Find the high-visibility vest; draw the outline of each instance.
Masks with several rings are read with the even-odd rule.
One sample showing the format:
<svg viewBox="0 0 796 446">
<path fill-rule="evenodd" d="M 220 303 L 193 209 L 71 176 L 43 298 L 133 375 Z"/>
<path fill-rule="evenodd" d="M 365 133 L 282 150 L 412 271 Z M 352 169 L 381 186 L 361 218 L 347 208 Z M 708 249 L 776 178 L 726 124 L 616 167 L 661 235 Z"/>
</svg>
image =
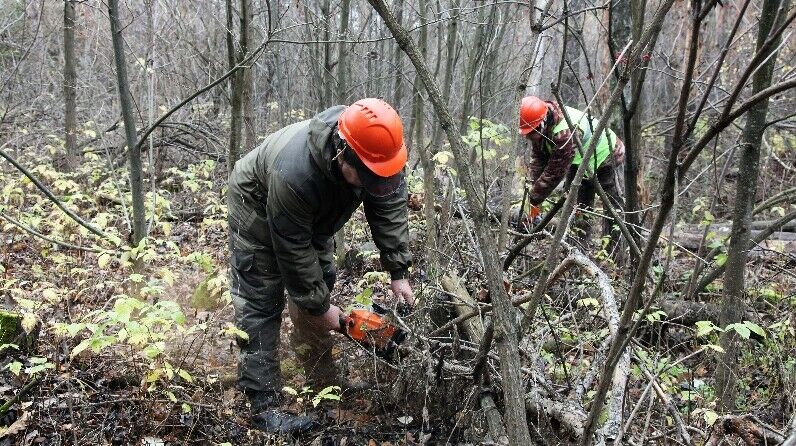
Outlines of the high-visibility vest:
<svg viewBox="0 0 796 446">
<path fill-rule="evenodd" d="M 612 153 L 612 149 L 616 143 L 617 139 L 615 133 L 610 129 L 606 128 L 601 135 L 596 147 L 595 152 L 590 161 L 585 172 L 585 176 L 591 176 Z M 565 106 L 568 115 L 573 124 L 579 128 L 583 135 L 581 142 L 581 146 L 584 154 L 587 150 L 591 140 L 593 131 L 596 130 L 599 120 L 593 116 L 574 108 Z M 554 135 L 561 131 L 569 129 L 568 122 L 562 117 L 561 121 L 551 130 L 551 135 Z M 575 156 L 571 164 L 576 166 L 580 165 L 582 161 L 582 157 L 580 152 L 576 147 Z M 549 154 L 553 149 L 553 144 L 547 140 L 546 147 Z"/>
</svg>

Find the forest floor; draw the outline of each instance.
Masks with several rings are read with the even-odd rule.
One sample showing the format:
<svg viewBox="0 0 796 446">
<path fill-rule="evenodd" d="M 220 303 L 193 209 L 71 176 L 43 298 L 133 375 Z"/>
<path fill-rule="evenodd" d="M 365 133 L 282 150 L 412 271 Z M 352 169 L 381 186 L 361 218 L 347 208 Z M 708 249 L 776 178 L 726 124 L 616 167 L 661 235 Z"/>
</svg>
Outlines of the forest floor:
<svg viewBox="0 0 796 446">
<path fill-rule="evenodd" d="M 87 249 L 70 249 L 36 238 L 6 221 L 0 234 L 0 306 L 22 312 L 27 332 L 38 332 L 34 349 L 4 345 L 0 354 L 0 402 L 22 395 L 0 421 L 0 445 L 113 444 L 276 444 L 290 440 L 267 436 L 249 426 L 247 401 L 235 386 L 237 349 L 227 282 L 227 231 L 217 165 L 199 163 L 181 173 L 176 186 L 166 179 L 148 242 L 134 249 L 93 244 L 86 233 L 15 174 L 0 173 L 0 187 L 27 225 Z M 316 417 L 322 427 L 294 441 L 312 445 L 367 445 L 474 442 L 484 438 L 484 423 L 476 398 L 483 390 L 467 376 L 472 353 L 458 365 L 456 356 L 474 348 L 453 331 L 450 343 L 404 367 L 391 367 L 340 336 L 334 353 L 352 381 L 368 382 L 374 389 L 358 397 L 343 396 L 341 401 L 320 397 L 317 389 L 304 390 L 302 372 L 286 339 L 292 325 L 286 315 L 283 322 L 282 368 L 285 385 L 296 391 L 289 408 Z M 787 379 L 794 371 L 792 309 L 796 302 L 793 257 L 788 254 L 756 258 L 748 286 L 754 310 L 768 337 L 748 340 L 741 359 L 741 410 L 785 431 L 791 409 Z M 669 405 L 656 407 L 649 438 L 676 438 L 666 411 L 675 406 L 694 435 L 706 439 L 714 421 L 715 395 L 711 384 L 715 363 L 709 347 L 716 344 L 716 332 L 696 336 L 693 325 L 660 324 L 664 313 L 656 309 L 634 344 L 634 362 L 658 371 L 660 383 L 671 399 Z M 548 291 L 546 317 L 557 317 L 555 344 L 545 343 L 541 368 L 553 388 L 565 394 L 575 374 L 589 375 L 595 353 L 607 332 L 590 290 L 593 283 L 579 274 L 569 273 Z M 332 300 L 344 309 L 366 290 L 386 302 L 389 276 L 378 272 L 378 257 L 360 211 L 347 229 L 348 242 L 363 256 L 340 273 Z M 80 184 L 87 171 L 64 176 L 39 163 L 36 171 L 70 200 L 68 204 L 112 235 L 124 233 L 121 204 L 111 187 Z M 469 244 L 466 220 L 455 220 L 445 232 L 450 252 L 441 253 L 447 268 L 466 278 L 468 291 L 482 301 L 486 296 L 482 278 L 472 267 L 478 260 Z M 422 274 L 424 220 L 415 197 L 409 211 L 412 248 L 418 261 L 412 273 L 415 291 L 428 297 L 444 294 Z M 693 267 L 693 257 L 678 249 L 664 296 L 677 298 Z M 636 367 L 626 389 L 627 411 L 641 403 L 648 385 Z M 625 295 L 620 280 L 626 271 L 597 250 L 588 253 L 614 280 L 618 297 Z M 527 270 L 545 254 L 543 243 L 529 247 L 517 263 Z M 533 287 L 532 274 L 512 284 L 515 295 Z M 394 384 L 405 377 L 411 367 L 412 391 L 396 392 Z M 702 299 L 717 302 L 721 290 L 714 286 Z M 566 435 L 554 435 L 550 444 L 570 444 Z M 633 425 L 629 432 L 647 438 L 648 420 L 642 433 Z M 25 160 L 30 166 L 42 161 L 33 158 Z M 524 359 L 534 358 L 534 352 L 523 352 Z"/>
<path fill-rule="evenodd" d="M 178 246 L 183 257 L 195 252 L 208 253 L 210 265 L 172 261 L 148 267 L 155 270 L 167 268 L 170 279 L 158 293 L 159 298 L 178 303 L 185 313 L 180 327 L 200 327 L 196 330 L 168 330 L 163 358 L 155 362 L 131 347 L 117 344 L 94 355 L 88 350 L 73 356 L 69 354 L 84 337 L 57 336 L 51 326 L 57 321 L 91 319 L 97 311 L 108 310 L 118 296 L 132 293 L 129 270 L 115 259 L 99 269 L 97 255 L 43 248 L 21 233 L 4 234 L 0 250 L 5 278 L 13 278 L 14 296 L 23 295 L 35 301 L 52 289 L 60 295 L 49 305 L 35 305 L 36 316 L 44 323 L 34 351 L 17 352 L 9 348 L 0 356 L 0 370 L 17 361 L 29 372 L 39 358 L 46 358 L 47 369 L 39 373 L 0 373 L 0 402 L 17 394 L 28 382 L 34 384 L 22 397 L 22 402 L 0 420 L 0 444 L 182 444 L 266 444 L 279 440 L 250 427 L 247 401 L 236 385 L 237 347 L 232 335 L 223 334 L 234 320 L 234 312 L 227 298 L 211 297 L 210 308 L 197 308 L 193 293 L 208 277 L 226 276 L 226 232 L 220 224 L 207 229 L 198 222 L 176 223 L 167 238 Z M 384 373 L 367 354 L 337 334 L 338 341 L 334 352 L 352 380 L 370 383 L 373 389 L 357 397 L 344 396 L 341 402 L 326 400 L 313 407 L 313 389 L 289 399 L 289 410 L 310 415 L 321 424 L 317 430 L 298 439 L 303 444 L 375 444 L 412 443 L 419 430 L 384 393 Z M 302 392 L 304 377 L 286 337 L 292 325 L 285 311 L 283 323 L 282 368 L 285 385 Z M 353 303 L 353 291 L 359 278 L 342 271 L 332 301 L 344 308 Z M 164 381 L 147 379 L 160 370 L 168 363 L 176 375 Z M 373 283 L 377 294 L 382 295 L 388 287 Z"/>
</svg>

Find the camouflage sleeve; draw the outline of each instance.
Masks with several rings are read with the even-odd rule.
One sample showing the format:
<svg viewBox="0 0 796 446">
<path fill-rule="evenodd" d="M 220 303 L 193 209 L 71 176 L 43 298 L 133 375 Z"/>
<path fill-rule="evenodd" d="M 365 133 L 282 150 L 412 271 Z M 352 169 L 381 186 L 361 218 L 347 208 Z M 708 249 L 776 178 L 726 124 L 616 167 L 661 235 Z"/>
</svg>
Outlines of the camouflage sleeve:
<svg viewBox="0 0 796 446">
<path fill-rule="evenodd" d="M 532 205 L 540 205 L 553 191 L 564 178 L 575 156 L 576 147 L 574 142 L 574 138 L 570 138 L 572 132 L 568 129 L 559 132 L 552 137 L 553 148 L 546 164 L 540 175 L 535 179 L 529 195 L 529 200 Z"/>
<path fill-rule="evenodd" d="M 531 144 L 531 155 L 530 160 L 527 166 L 528 168 L 528 179 L 532 185 L 541 175 L 548 161 L 549 156 L 544 149 L 542 144 Z"/>
</svg>

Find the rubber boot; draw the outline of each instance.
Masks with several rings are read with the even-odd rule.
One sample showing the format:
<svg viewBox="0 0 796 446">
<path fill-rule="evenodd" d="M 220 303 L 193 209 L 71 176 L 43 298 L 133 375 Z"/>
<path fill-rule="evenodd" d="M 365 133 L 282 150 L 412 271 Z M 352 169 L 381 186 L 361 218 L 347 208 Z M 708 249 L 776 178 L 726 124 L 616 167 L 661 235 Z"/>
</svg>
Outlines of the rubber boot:
<svg viewBox="0 0 796 446">
<path fill-rule="evenodd" d="M 312 419 L 306 416 L 297 415 L 282 411 L 279 407 L 281 400 L 278 395 L 268 392 L 247 392 L 251 405 L 252 416 L 251 417 L 251 422 L 254 427 L 264 432 L 285 435 L 299 434 L 311 430 L 317 425 Z"/>
</svg>

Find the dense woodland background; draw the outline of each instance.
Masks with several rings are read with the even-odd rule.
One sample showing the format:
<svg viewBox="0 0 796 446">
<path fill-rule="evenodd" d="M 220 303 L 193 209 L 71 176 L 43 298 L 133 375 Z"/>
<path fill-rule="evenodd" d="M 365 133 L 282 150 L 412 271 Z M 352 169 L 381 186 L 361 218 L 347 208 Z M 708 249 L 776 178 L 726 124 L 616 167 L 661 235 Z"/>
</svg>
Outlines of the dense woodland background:
<svg viewBox="0 0 796 446">
<path fill-rule="evenodd" d="M 316 444 L 508 443 L 513 444 L 796 444 L 796 319 L 796 158 L 794 8 L 790 0 L 438 0 L 190 1 L 160 0 L 1 0 L 0 5 L 0 361 L 0 444 L 258 444 L 275 440 L 249 429 L 244 397 L 234 387 L 236 346 L 227 278 L 225 182 L 231 163 L 275 130 L 333 105 L 381 96 L 400 111 L 409 148 L 410 229 L 415 260 L 412 278 L 420 303 L 402 322 L 412 333 L 396 363 L 381 362 L 341 337 L 338 355 L 354 378 L 373 383 L 373 393 L 341 403 L 317 389 L 302 389 L 302 371 L 285 348 L 283 371 L 296 394 L 291 408 L 317 416 L 324 428 L 295 441 Z M 519 99 L 531 93 L 591 112 L 623 139 L 628 151 L 618 182 L 625 191 L 625 210 L 600 208 L 595 215 L 618 215 L 624 239 L 616 251 L 597 235 L 591 243 L 577 244 L 569 233 L 579 181 L 544 204 L 547 218 L 527 235 L 510 224 L 521 203 L 525 144 L 515 132 Z M 343 305 L 391 300 L 363 216 L 359 212 L 336 239 L 341 278 L 332 298 Z"/>
</svg>

